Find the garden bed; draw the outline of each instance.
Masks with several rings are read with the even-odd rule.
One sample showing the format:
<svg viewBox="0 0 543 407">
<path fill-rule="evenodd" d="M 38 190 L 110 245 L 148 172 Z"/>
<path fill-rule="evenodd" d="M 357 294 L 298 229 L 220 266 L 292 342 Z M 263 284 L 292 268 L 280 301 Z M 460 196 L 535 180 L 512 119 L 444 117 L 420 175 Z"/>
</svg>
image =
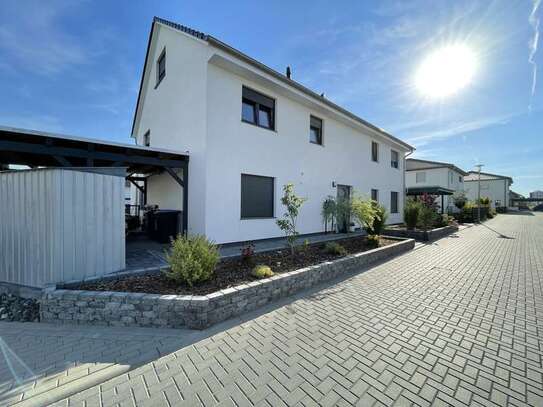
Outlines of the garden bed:
<svg viewBox="0 0 543 407">
<path fill-rule="evenodd" d="M 299 291 L 338 277 L 344 277 L 350 273 L 360 272 L 363 268 L 414 249 L 414 240 L 388 237 L 382 241 L 385 246 L 367 251 L 367 245 L 357 238 L 342 244 L 353 253 L 345 256 L 329 256 L 321 257 L 322 244 L 308 248 L 304 257 L 314 265 L 304 267 L 298 260 L 286 261 L 289 256 L 288 251 L 284 250 L 275 254 L 279 258 L 274 258 L 272 253 L 265 254 L 270 261 L 281 262 L 274 271 L 281 271 L 272 277 L 254 281 L 248 274 L 249 267 L 237 272 L 230 260 L 222 263 L 231 265 L 223 273 L 222 285 L 229 287 L 218 290 L 206 295 L 174 295 L 148 294 L 144 292 L 97 291 L 115 289 L 107 281 L 81 284 L 77 287 L 85 290 L 47 288 L 42 298 L 40 310 L 42 321 L 60 324 L 88 324 L 93 325 L 188 328 L 202 329 L 231 317 L 241 315 L 283 297 L 292 295 Z M 117 289 L 139 289 L 125 284 Z M 140 289 L 149 290 L 149 285 L 142 283 Z M 229 279 L 225 277 L 228 273 L 238 277 Z M 178 286 L 176 293 L 184 292 Z M 199 286 L 198 290 L 203 290 L 203 286 Z M 261 259 L 261 255 L 254 256 Z"/>
<path fill-rule="evenodd" d="M 260 264 L 270 266 L 275 274 L 280 274 L 346 256 L 329 254 L 324 251 L 325 242 L 299 249 L 293 257 L 289 249 L 276 250 L 252 255 L 247 261 L 240 258 L 224 259 L 217 265 L 213 277 L 208 281 L 191 287 L 174 282 L 162 273 L 152 273 L 141 275 L 102 279 L 78 284 L 70 284 L 70 288 L 80 290 L 147 293 L 171 295 L 206 295 L 227 288 L 257 280 L 251 273 L 254 266 Z M 360 253 L 374 248 L 368 245 L 365 235 L 353 238 L 349 238 L 333 241 L 344 247 L 347 254 Z M 384 247 L 398 241 L 381 237 L 379 241 L 379 247 Z"/>
<path fill-rule="evenodd" d="M 403 226 L 387 227 L 384 232 L 384 233 L 390 236 L 410 238 L 420 241 L 432 241 L 449 235 L 458 231 L 458 226 L 454 225 L 450 225 L 438 228 L 430 229 L 426 231 L 419 229 L 408 230 L 405 226 L 401 225 Z"/>
</svg>

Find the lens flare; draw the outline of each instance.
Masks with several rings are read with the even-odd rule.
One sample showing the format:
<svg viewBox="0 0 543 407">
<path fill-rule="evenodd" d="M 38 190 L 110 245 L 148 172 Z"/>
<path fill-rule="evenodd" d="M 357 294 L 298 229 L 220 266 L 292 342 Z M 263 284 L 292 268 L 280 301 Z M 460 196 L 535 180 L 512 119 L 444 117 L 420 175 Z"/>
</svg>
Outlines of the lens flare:
<svg viewBox="0 0 543 407">
<path fill-rule="evenodd" d="M 467 46 L 463 44 L 453 44 L 440 48 L 425 58 L 416 72 L 415 85 L 419 92 L 425 96 L 431 98 L 443 98 L 452 95 L 456 93 L 471 83 L 477 67 L 477 60 L 474 52 Z"/>
</svg>

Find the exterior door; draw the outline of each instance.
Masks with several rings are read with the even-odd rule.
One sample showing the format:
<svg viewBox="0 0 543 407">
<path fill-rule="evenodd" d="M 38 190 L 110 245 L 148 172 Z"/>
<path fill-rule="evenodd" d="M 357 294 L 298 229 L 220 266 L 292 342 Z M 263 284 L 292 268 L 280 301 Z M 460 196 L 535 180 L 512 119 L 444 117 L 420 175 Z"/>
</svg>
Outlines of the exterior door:
<svg viewBox="0 0 543 407">
<path fill-rule="evenodd" d="M 349 231 L 350 219 L 350 214 L 345 209 L 350 198 L 351 192 L 351 186 L 337 184 L 337 204 L 338 208 L 337 225 L 339 233 L 346 233 Z"/>
</svg>

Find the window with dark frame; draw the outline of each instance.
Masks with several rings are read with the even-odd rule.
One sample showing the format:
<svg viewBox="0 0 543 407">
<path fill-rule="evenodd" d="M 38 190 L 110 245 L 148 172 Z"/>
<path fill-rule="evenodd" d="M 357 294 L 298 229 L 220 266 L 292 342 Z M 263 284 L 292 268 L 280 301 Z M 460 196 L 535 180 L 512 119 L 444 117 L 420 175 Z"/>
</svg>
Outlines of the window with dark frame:
<svg viewBox="0 0 543 407">
<path fill-rule="evenodd" d="M 399 154 L 397 151 L 393 150 L 391 150 L 391 167 L 394 168 L 398 169 L 399 167 Z"/>
<path fill-rule="evenodd" d="M 390 212 L 393 213 L 398 213 L 398 192 L 391 192 L 391 207 Z"/>
<path fill-rule="evenodd" d="M 320 119 L 314 116 L 310 116 L 310 142 L 314 144 L 322 145 L 323 125 L 322 119 Z"/>
<path fill-rule="evenodd" d="M 143 138 L 143 142 L 144 146 L 150 147 L 150 130 L 149 130 L 144 134 Z"/>
<path fill-rule="evenodd" d="M 166 72 L 166 50 L 164 49 L 159 57 L 157 61 L 157 81 L 156 85 L 157 87 L 165 76 Z"/>
<path fill-rule="evenodd" d="M 371 198 L 372 200 L 377 202 L 379 201 L 378 196 L 378 190 L 376 189 L 371 189 Z"/>
<path fill-rule="evenodd" d="M 242 92 L 242 113 L 241 118 L 243 122 L 253 124 L 265 128 L 273 130 L 275 129 L 275 101 L 273 99 L 246 87 L 243 87 Z"/>
<path fill-rule="evenodd" d="M 379 144 L 376 142 L 372 141 L 372 147 L 371 151 L 372 157 L 372 161 L 377 162 L 378 162 Z"/>
<path fill-rule="evenodd" d="M 272 177 L 261 176 L 245 174 L 241 174 L 241 218 L 244 219 L 267 218 L 274 218 L 274 178 Z"/>
</svg>

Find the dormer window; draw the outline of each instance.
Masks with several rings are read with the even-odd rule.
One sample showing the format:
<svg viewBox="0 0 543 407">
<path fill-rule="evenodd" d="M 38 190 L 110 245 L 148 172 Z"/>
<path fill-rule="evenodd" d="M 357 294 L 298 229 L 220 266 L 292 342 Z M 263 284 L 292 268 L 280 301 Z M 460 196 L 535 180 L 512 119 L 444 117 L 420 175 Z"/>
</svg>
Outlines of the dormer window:
<svg viewBox="0 0 543 407">
<path fill-rule="evenodd" d="M 165 76 L 166 74 L 166 50 L 164 49 L 161 54 L 157 61 L 157 80 L 156 87 L 157 87 Z"/>
</svg>

